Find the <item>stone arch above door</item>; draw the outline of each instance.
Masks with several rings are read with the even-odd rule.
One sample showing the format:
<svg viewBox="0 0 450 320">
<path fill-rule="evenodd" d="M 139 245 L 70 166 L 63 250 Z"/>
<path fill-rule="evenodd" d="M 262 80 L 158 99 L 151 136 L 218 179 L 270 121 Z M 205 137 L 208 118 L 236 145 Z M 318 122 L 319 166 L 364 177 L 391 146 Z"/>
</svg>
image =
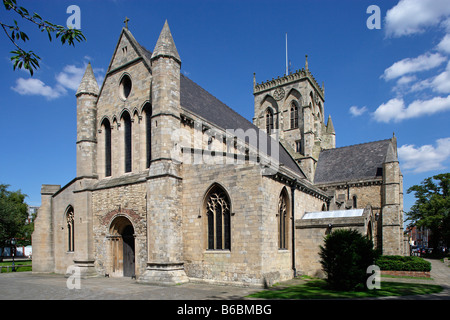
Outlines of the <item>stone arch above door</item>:
<svg viewBox="0 0 450 320">
<path fill-rule="evenodd" d="M 125 215 L 119 214 L 114 216 L 110 224 L 107 239 L 108 239 L 109 261 L 108 274 L 118 277 L 124 276 L 125 277 L 135 277 L 136 273 L 135 267 L 136 263 L 135 248 L 135 230 L 131 221 Z"/>
</svg>

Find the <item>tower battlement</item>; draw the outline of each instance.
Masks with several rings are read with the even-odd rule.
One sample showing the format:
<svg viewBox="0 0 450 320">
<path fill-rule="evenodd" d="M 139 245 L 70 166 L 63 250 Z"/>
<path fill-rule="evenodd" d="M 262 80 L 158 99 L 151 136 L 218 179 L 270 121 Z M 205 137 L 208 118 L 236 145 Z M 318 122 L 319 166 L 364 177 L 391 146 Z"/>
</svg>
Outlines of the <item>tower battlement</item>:
<svg viewBox="0 0 450 320">
<path fill-rule="evenodd" d="M 314 77 L 311 73 L 308 68 L 303 68 L 297 70 L 294 72 L 275 79 L 269 80 L 259 83 L 254 82 L 253 90 L 253 94 L 258 94 L 275 88 L 279 86 L 283 86 L 289 84 L 299 81 L 305 80 L 309 80 L 311 84 L 316 90 L 324 101 L 324 85 L 320 86 Z"/>
</svg>

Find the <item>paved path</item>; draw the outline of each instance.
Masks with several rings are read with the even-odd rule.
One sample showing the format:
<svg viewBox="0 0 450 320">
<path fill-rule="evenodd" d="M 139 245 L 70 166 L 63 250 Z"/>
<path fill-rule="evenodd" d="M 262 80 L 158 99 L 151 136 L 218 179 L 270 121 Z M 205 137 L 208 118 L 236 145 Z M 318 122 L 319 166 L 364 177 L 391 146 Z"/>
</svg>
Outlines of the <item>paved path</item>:
<svg viewBox="0 0 450 320">
<path fill-rule="evenodd" d="M 17 272 L 0 274 L 0 299 L 8 299 L 15 300 L 19 299 L 44 300 L 156 300 L 228 300 L 239 299 L 251 293 L 259 291 L 262 289 L 233 287 L 231 286 L 220 286 L 192 283 L 168 287 L 140 284 L 130 278 L 107 278 L 101 277 L 85 279 L 80 279 L 80 289 L 69 289 L 67 285 L 68 278 L 61 275 L 49 274 L 34 274 L 30 272 Z"/>
<path fill-rule="evenodd" d="M 140 284 L 129 278 L 106 278 L 100 277 L 80 280 L 80 289 L 68 289 L 67 280 L 64 276 L 52 274 L 34 274 L 30 272 L 0 273 L 0 300 L 17 300 L 21 299 L 36 300 L 231 300 L 242 299 L 247 295 L 262 289 L 219 286 L 191 283 L 170 287 L 163 287 L 151 285 Z M 438 260 L 429 260 L 432 264 L 431 276 L 433 280 L 400 279 L 389 278 L 389 281 L 416 282 L 441 285 L 445 288 L 441 293 L 428 295 L 397 297 L 391 299 L 439 299 L 450 300 L 450 268 Z"/>
</svg>

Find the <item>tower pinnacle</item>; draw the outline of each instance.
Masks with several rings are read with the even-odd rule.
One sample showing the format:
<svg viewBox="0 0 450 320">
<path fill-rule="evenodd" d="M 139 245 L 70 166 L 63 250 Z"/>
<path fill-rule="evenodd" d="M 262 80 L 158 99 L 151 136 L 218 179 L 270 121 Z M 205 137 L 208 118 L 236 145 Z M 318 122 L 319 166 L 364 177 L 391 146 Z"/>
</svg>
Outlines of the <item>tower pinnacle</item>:
<svg viewBox="0 0 450 320">
<path fill-rule="evenodd" d="M 152 60 L 160 56 L 164 56 L 172 58 L 181 64 L 181 60 L 176 48 L 167 20 L 166 20 L 162 30 L 158 39 L 151 58 Z"/>
<path fill-rule="evenodd" d="M 91 64 L 89 63 L 87 67 L 83 77 L 77 90 L 76 95 L 77 96 L 83 93 L 87 94 L 91 94 L 97 96 L 99 93 L 99 89 Z"/>
</svg>

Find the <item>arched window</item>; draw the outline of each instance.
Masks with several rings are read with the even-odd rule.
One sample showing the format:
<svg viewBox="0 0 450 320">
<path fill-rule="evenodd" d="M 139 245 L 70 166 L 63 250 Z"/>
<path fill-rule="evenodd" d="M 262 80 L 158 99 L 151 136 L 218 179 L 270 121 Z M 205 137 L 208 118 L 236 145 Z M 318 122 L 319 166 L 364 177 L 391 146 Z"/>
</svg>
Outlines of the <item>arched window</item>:
<svg viewBox="0 0 450 320">
<path fill-rule="evenodd" d="M 102 125 L 105 135 L 105 140 L 104 138 L 105 144 L 105 176 L 111 176 L 111 128 L 110 123 L 108 119 L 104 119 L 102 123 Z"/>
<path fill-rule="evenodd" d="M 66 212 L 67 233 L 68 241 L 68 251 L 73 253 L 74 249 L 74 245 L 75 241 L 74 236 L 74 211 L 72 206 L 69 206 L 69 207 Z"/>
<path fill-rule="evenodd" d="M 355 195 L 353 195 L 352 200 L 353 209 L 356 209 L 357 207 L 357 196 Z"/>
<path fill-rule="evenodd" d="M 298 108 L 296 103 L 294 102 L 291 103 L 290 114 L 290 127 L 291 129 L 296 128 L 298 128 Z"/>
<path fill-rule="evenodd" d="M 207 204 L 205 204 L 207 220 L 207 233 L 208 237 L 207 242 L 207 249 L 212 250 L 219 250 L 223 249 L 227 250 L 231 250 L 231 211 L 230 213 L 231 205 L 230 200 L 225 191 L 221 187 L 216 185 L 209 191 L 205 200 Z"/>
<path fill-rule="evenodd" d="M 131 172 L 132 170 L 132 125 L 131 118 L 128 112 L 125 111 L 122 116 L 122 117 L 124 124 L 124 148 L 125 172 Z"/>
<path fill-rule="evenodd" d="M 273 119 L 273 114 L 271 110 L 271 109 L 268 108 L 266 112 L 266 130 L 267 134 L 271 134 L 274 128 Z"/>
<path fill-rule="evenodd" d="M 143 109 L 145 114 L 146 134 L 146 168 L 150 168 L 151 156 L 151 120 L 152 112 L 150 103 L 146 103 L 146 104 Z"/>
<path fill-rule="evenodd" d="M 288 207 L 289 209 L 288 201 L 288 197 L 286 189 L 285 190 L 284 188 L 279 197 L 278 206 L 278 228 L 279 244 L 279 248 L 282 249 L 287 249 L 288 229 Z"/>
</svg>

